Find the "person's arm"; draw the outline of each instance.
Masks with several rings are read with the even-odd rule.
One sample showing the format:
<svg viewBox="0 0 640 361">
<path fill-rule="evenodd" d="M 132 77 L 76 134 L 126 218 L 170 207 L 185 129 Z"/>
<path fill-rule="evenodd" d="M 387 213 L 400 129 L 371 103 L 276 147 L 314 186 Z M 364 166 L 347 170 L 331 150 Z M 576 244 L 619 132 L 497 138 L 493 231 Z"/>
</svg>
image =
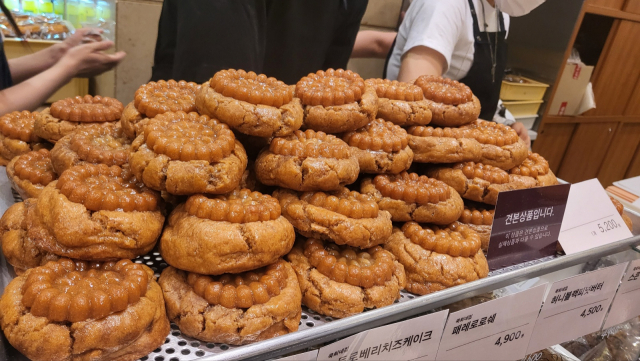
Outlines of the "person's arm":
<svg viewBox="0 0 640 361">
<path fill-rule="evenodd" d="M 125 53 L 121 52 L 113 54 L 107 54 L 102 52 L 114 46 L 112 41 L 102 41 L 77 46 L 69 49 L 61 59 L 50 68 L 14 86 L 0 91 L 0 115 L 19 110 L 33 110 L 42 104 L 59 88 L 76 76 L 85 77 L 97 75 L 114 67 L 124 58 Z"/>
<path fill-rule="evenodd" d="M 440 52 L 425 46 L 415 46 L 405 53 L 402 57 L 400 69 L 398 75 L 398 81 L 411 82 L 422 75 L 434 75 L 441 76 L 446 68 L 447 62 L 445 58 Z"/>
<path fill-rule="evenodd" d="M 351 55 L 351 58 L 385 58 L 391 49 L 394 40 L 397 34 L 396 32 L 387 32 L 372 30 L 364 30 L 358 32 Z"/>
</svg>

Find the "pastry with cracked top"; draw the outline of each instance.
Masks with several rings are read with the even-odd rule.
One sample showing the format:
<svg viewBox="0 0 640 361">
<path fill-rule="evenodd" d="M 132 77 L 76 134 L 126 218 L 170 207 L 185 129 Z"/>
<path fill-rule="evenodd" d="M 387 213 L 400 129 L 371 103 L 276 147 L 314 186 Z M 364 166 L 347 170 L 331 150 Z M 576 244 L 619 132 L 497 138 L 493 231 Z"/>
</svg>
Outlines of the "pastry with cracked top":
<svg viewBox="0 0 640 361">
<path fill-rule="evenodd" d="M 163 344 L 170 330 L 170 326 L 166 313 L 162 291 L 154 279 L 154 272 L 146 266 L 127 261 L 91 263 L 63 258 L 29 270 L 9 283 L 0 301 L 0 324 L 9 343 L 30 359 L 36 361 L 58 361 L 81 360 L 104 361 L 134 361 L 146 355 Z"/>
<path fill-rule="evenodd" d="M 370 195 L 376 200 L 380 209 L 390 212 L 394 222 L 404 222 L 413 221 L 446 225 L 458 220 L 463 210 L 463 202 L 458 193 L 448 185 L 438 180 L 413 173 L 404 172 L 397 175 L 379 175 L 374 178 L 363 178 L 361 185 L 361 193 Z"/>
<path fill-rule="evenodd" d="M 183 204 L 178 206 L 171 214 L 161 238 L 159 247 L 161 255 L 168 264 L 179 269 L 209 275 L 218 275 L 226 273 L 240 273 L 271 264 L 289 252 L 295 240 L 295 231 L 290 222 L 282 216 L 280 204 L 273 197 L 245 189 L 234 191 L 228 194 L 209 197 L 202 195 L 193 195 Z"/>
<path fill-rule="evenodd" d="M 459 224 L 464 225 L 477 233 L 480 238 L 482 250 L 486 252 L 489 246 L 492 226 L 495 211 L 494 209 L 490 209 L 485 205 L 479 203 L 477 204 L 469 205 L 465 204 L 464 210 L 458 221 L 453 223 L 457 225 Z"/>
<path fill-rule="evenodd" d="M 559 184 L 557 178 L 550 169 L 548 161 L 540 155 L 536 153 L 529 152 L 528 157 L 518 166 L 509 170 L 509 173 L 533 178 L 537 181 L 537 186 L 547 186 Z"/>
<path fill-rule="evenodd" d="M 160 80 L 156 82 L 152 81 L 139 87 L 135 94 L 134 101 L 128 104 L 124 109 L 122 114 L 121 123 L 124 133 L 129 139 L 133 140 L 142 133 L 144 127 L 151 119 L 157 115 L 169 112 L 176 112 L 181 111 L 187 113 L 197 111 L 195 103 L 196 93 L 200 86 L 193 82 L 169 80 Z"/>
<path fill-rule="evenodd" d="M 34 134 L 34 125 L 38 112 L 20 111 L 15 111 L 0 117 L 0 165 L 6 165 L 14 158 L 19 155 L 27 153 L 33 150 L 38 150 L 47 146 L 41 138 Z"/>
<path fill-rule="evenodd" d="M 480 114 L 480 102 L 468 86 L 451 79 L 430 75 L 424 75 L 419 77 L 415 80 L 414 84 L 422 89 L 427 104 L 431 111 L 432 115 L 431 124 L 446 127 L 455 127 L 470 123 L 476 120 Z"/>
<path fill-rule="evenodd" d="M 368 79 L 364 82 L 369 86 L 375 88 L 378 98 L 378 106 L 377 117 L 401 126 L 424 125 L 429 124 L 432 118 L 432 114 L 428 102 L 424 98 L 422 89 L 418 86 L 414 84 L 384 79 Z"/>
<path fill-rule="evenodd" d="M 299 191 L 330 191 L 337 190 L 356 181 L 359 173 L 359 164 L 350 147 L 343 141 L 335 136 L 309 129 L 304 131 L 297 130 L 291 135 L 274 139 L 269 146 L 260 153 L 255 163 L 257 179 L 265 185 L 278 186 Z"/>
<path fill-rule="evenodd" d="M 228 193 L 237 187 L 247 166 L 247 156 L 243 147 L 226 124 L 197 113 L 169 112 L 157 116 L 145 126 L 142 134 L 132 143 L 129 161 L 132 171 L 147 187 L 159 191 L 164 191 L 176 195 L 189 195 L 197 193 L 220 194 Z"/>
<path fill-rule="evenodd" d="M 238 274 L 226 274 L 214 277 L 182 271 L 170 266 L 164 270 L 158 281 L 163 291 L 169 318 L 177 324 L 183 334 L 203 341 L 236 345 L 241 345 L 259 341 L 295 332 L 298 328 L 301 317 L 301 294 L 296 275 L 290 264 L 280 259 L 268 266 Z"/>
<path fill-rule="evenodd" d="M 120 120 L 123 110 L 123 106 L 121 102 L 116 99 L 107 97 L 85 95 L 84 97 L 77 96 L 73 98 L 67 98 L 55 102 L 48 108 L 37 114 L 34 126 L 34 134 L 53 143 L 54 143 L 77 129 L 92 126 L 108 127 L 112 126 Z"/>
<path fill-rule="evenodd" d="M 495 205 L 497 201 L 499 192 L 521 189 L 532 188 L 538 186 L 537 180 L 532 177 L 514 174 L 509 174 L 508 172 L 496 167 L 480 163 L 470 162 L 465 162 L 443 167 L 438 166 L 427 170 L 427 175 L 443 182 L 452 187 L 464 198 L 470 200 Z"/>
<path fill-rule="evenodd" d="M 384 246 L 386 250 L 392 253 L 405 268 L 407 280 L 405 289 L 412 293 L 423 295 L 438 291 L 486 277 L 489 271 L 487 261 L 481 249 L 481 242 L 479 236 L 471 229 L 463 225 L 450 225 L 444 228 L 431 225 L 423 225 L 413 222 L 406 222 L 401 229 L 394 227 L 394 232 Z"/>
<path fill-rule="evenodd" d="M 342 138 L 351 148 L 352 152 L 359 162 L 360 172 L 367 173 L 387 173 L 396 174 L 409 169 L 413 160 L 413 152 L 408 145 L 408 139 L 406 131 L 399 126 L 381 119 L 376 119 L 365 126 L 355 131 L 345 133 Z"/>
<path fill-rule="evenodd" d="M 378 107 L 376 89 L 367 85 L 359 75 L 349 70 L 337 69 L 339 70 L 330 69 L 326 71 L 320 70 L 304 77 L 295 85 L 295 94 L 300 100 L 304 109 L 304 128 L 330 133 L 341 133 L 359 129 L 375 119 Z"/>
<path fill-rule="evenodd" d="M 131 173 L 128 169 L 115 166 L 85 164 L 67 169 L 58 179 L 45 187 L 37 199 L 34 212 L 26 214 L 27 231 L 25 236 L 30 238 L 37 246 L 45 251 L 59 256 L 94 261 L 126 258 L 131 259 L 149 252 L 155 245 L 161 233 L 164 221 L 160 194 L 143 186 Z"/>
<path fill-rule="evenodd" d="M 292 190 L 281 189 L 274 191 L 273 196 L 280 201 L 283 216 L 287 218 L 301 235 L 312 238 L 317 238 L 334 242 L 340 245 L 346 244 L 354 247 L 367 248 L 381 244 L 391 235 L 392 227 L 391 216 L 388 212 L 379 210 L 377 203 L 372 197 L 342 188 L 341 190 L 330 192 L 305 192 L 301 194 Z"/>
<path fill-rule="evenodd" d="M 363 312 L 365 309 L 378 308 L 392 304 L 396 300 L 400 298 L 400 290 L 405 287 L 405 273 L 403 267 L 391 253 L 378 246 L 364 250 L 347 246 L 341 246 L 315 239 L 300 239 L 287 257 L 296 272 L 302 293 L 302 303 L 312 310 L 326 316 L 342 318 Z"/>
<path fill-rule="evenodd" d="M 8 164 L 6 168 L 7 176 L 13 187 L 22 199 L 33 198 L 37 198 L 45 187 L 51 182 L 57 179 L 57 175 L 52 166 L 52 161 L 50 152 L 44 148 L 37 151 L 32 151 L 16 157 Z"/>
<path fill-rule="evenodd" d="M 453 163 L 469 161 L 480 162 L 508 170 L 521 164 L 528 156 L 528 148 L 513 129 L 505 125 L 482 120 L 478 120 L 469 124 L 459 127 L 448 127 L 442 128 L 430 126 L 418 126 L 410 127 L 407 131 L 409 138 L 409 145 L 414 152 L 414 162 L 427 163 Z"/>
<path fill-rule="evenodd" d="M 196 106 L 199 113 L 218 119 L 233 129 L 242 133 L 254 136 L 268 138 L 288 135 L 301 127 L 303 120 L 303 109 L 299 99 L 294 96 L 294 88 L 272 77 L 268 77 L 263 74 L 258 75 L 252 71 L 248 72 L 241 70 L 229 69 L 217 72 L 210 81 L 201 85 L 196 97 Z"/>
</svg>

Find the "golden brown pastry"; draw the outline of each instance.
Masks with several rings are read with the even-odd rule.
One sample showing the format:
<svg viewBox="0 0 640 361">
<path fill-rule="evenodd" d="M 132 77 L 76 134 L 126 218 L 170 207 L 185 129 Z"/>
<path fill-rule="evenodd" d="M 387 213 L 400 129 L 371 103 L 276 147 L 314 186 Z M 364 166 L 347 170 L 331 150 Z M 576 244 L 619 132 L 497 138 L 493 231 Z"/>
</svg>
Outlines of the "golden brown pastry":
<svg viewBox="0 0 640 361">
<path fill-rule="evenodd" d="M 463 210 L 463 201 L 455 190 L 443 182 L 413 173 L 404 172 L 397 175 L 379 175 L 372 179 L 368 178 L 363 179 L 361 185 L 361 193 L 370 195 L 377 201 L 380 209 L 390 212 L 394 222 L 404 222 L 413 221 L 446 225 L 458 220 Z"/>
<path fill-rule="evenodd" d="M 243 147 L 235 138 L 228 126 L 205 115 L 201 116 L 194 112 L 189 113 L 179 112 L 175 113 L 169 112 L 155 117 L 153 122 L 147 124 L 142 135 L 138 136 L 131 146 L 130 165 L 133 172 L 149 188 L 177 195 L 188 195 L 198 193 L 221 194 L 229 192 L 237 187 L 247 165 L 247 157 Z"/>
<path fill-rule="evenodd" d="M 383 307 L 391 304 L 400 297 L 400 291 L 405 285 L 405 273 L 401 264 L 397 262 L 393 255 L 378 246 L 365 250 L 345 246 L 341 246 L 315 239 L 300 239 L 287 257 L 296 272 L 302 293 L 302 303 L 314 311 L 327 316 L 338 318 L 346 317 L 362 312 L 366 309 Z"/>
<path fill-rule="evenodd" d="M 164 219 L 161 209 L 161 199 L 159 194 L 145 187 L 126 169 L 115 166 L 86 164 L 68 169 L 58 179 L 45 187 L 38 198 L 33 216 L 27 218 L 27 237 L 31 238 L 39 248 L 60 256 L 86 260 L 110 260 L 124 258 L 134 258 L 150 251 L 154 246 L 161 233 Z"/>
<path fill-rule="evenodd" d="M 15 111 L 0 117 L 0 165 L 6 165 L 14 158 L 19 155 L 44 147 L 43 140 L 34 134 L 34 127 L 35 119 L 39 112 L 22 111 L 22 112 Z"/>
<path fill-rule="evenodd" d="M 295 232 L 293 227 L 281 213 L 281 208 L 277 200 L 267 195 L 245 189 L 234 191 L 228 194 L 209 198 L 203 195 L 190 196 L 186 203 L 177 207 L 170 216 L 160 242 L 160 253 L 168 264 L 182 270 L 212 275 L 243 272 L 268 265 L 289 252 L 295 240 Z"/>
<path fill-rule="evenodd" d="M 265 185 L 277 186 L 302 191 L 330 191 L 337 190 L 356 181 L 358 176 L 359 170 L 358 160 L 354 157 L 350 148 L 347 144 L 337 137 L 309 129 L 303 132 L 298 130 L 286 137 L 276 138 L 272 141 L 268 149 L 264 149 L 259 155 L 255 164 L 257 179 Z"/>
<path fill-rule="evenodd" d="M 376 89 L 365 84 L 364 80 L 357 74 L 349 70 L 337 69 L 339 70 L 330 69 L 326 71 L 320 70 L 304 77 L 295 85 L 295 95 L 299 98 L 304 108 L 304 127 L 318 131 L 329 133 L 340 133 L 355 130 L 364 126 L 375 118 L 377 112 L 378 104 Z"/>
<path fill-rule="evenodd" d="M 393 234 L 385 244 L 385 249 L 392 253 L 405 268 L 407 283 L 405 289 L 412 293 L 423 295 L 486 277 L 489 271 L 487 261 L 481 249 L 481 242 L 479 237 L 474 231 L 463 225 L 450 225 L 445 228 L 423 225 L 413 222 L 407 222 L 401 229 L 395 228 Z"/>
<path fill-rule="evenodd" d="M 6 168 L 7 176 L 13 187 L 22 199 L 33 198 L 37 198 L 44 187 L 57 178 L 57 173 L 53 170 L 50 152 L 44 148 L 37 151 L 33 151 L 16 157 L 8 164 Z"/>
<path fill-rule="evenodd" d="M 486 252 L 489 246 L 492 226 L 495 210 L 493 209 L 487 209 L 483 207 L 477 207 L 475 206 L 469 207 L 465 204 L 464 210 L 458 221 L 454 222 L 455 225 L 464 225 L 477 233 L 481 241 L 481 249 Z"/>
<path fill-rule="evenodd" d="M 164 270 L 159 279 L 165 297 L 167 312 L 170 319 L 177 324 L 183 334 L 203 341 L 239 345 L 259 341 L 294 332 L 298 329 L 301 316 L 301 294 L 296 275 L 290 264 L 281 259 L 266 267 L 234 275 L 227 274 L 213 277 L 190 273 L 169 267 Z"/>
<path fill-rule="evenodd" d="M 83 97 L 77 96 L 73 98 L 68 98 L 54 102 L 51 107 L 46 109 L 37 115 L 34 125 L 34 134 L 53 143 L 57 142 L 61 138 L 79 128 L 83 128 L 89 126 L 95 126 L 108 127 L 119 121 L 123 111 L 123 104 L 114 98 L 87 95 Z"/>
<path fill-rule="evenodd" d="M 385 79 L 369 79 L 364 82 L 369 86 L 375 88 L 378 98 L 378 106 L 377 117 L 401 126 L 426 125 L 431 121 L 432 115 L 428 102 L 424 98 L 422 90 L 420 87 L 413 84 Z"/>
<path fill-rule="evenodd" d="M 610 198 L 616 209 L 621 216 L 626 226 L 630 229 L 628 230 L 633 231 L 633 223 L 631 219 L 624 211 L 624 206 L 616 199 L 612 197 L 610 197 Z"/>
<path fill-rule="evenodd" d="M 117 262 L 93 263 L 61 259 L 29 270 L 9 283 L 0 301 L 0 324 L 9 342 L 29 359 L 36 361 L 62 361 L 79 360 L 106 361 L 134 361 L 146 355 L 162 344 L 171 329 L 166 315 L 162 291 L 154 279 L 153 271 L 144 265 L 133 263 L 129 260 L 121 260 Z"/>
<path fill-rule="evenodd" d="M 513 129 L 505 125 L 482 120 L 478 120 L 472 123 L 456 128 L 443 128 L 418 126 L 410 127 L 407 131 L 409 135 L 409 145 L 414 152 L 414 161 L 424 163 L 452 163 L 470 161 L 479 162 L 508 170 L 521 164 L 528 157 L 528 148 Z"/>
<path fill-rule="evenodd" d="M 14 267 L 16 274 L 20 275 L 28 269 L 43 265 L 50 261 L 59 259 L 59 257 L 43 250 L 37 246 L 31 238 L 26 235 L 30 224 L 28 220 L 33 219 L 37 200 L 31 197 L 23 202 L 16 203 L 7 209 L 0 220 L 0 239 L 2 246 L 2 252 L 8 263 Z"/>
<path fill-rule="evenodd" d="M 435 167 L 428 170 L 426 174 L 447 184 L 457 191 L 463 198 L 488 204 L 495 205 L 497 201 L 499 192 L 521 189 L 532 188 L 537 186 L 537 182 L 535 178 L 515 174 L 511 174 L 499 168 L 481 163 L 467 162 L 441 167 Z"/>
<path fill-rule="evenodd" d="M 293 96 L 294 88 L 274 78 L 262 74 L 258 75 L 251 71 L 229 69 L 217 72 L 210 81 L 203 84 L 196 94 L 196 105 L 199 113 L 218 119 L 232 128 L 242 133 L 254 136 L 269 138 L 276 136 L 285 136 L 300 128 L 303 121 L 303 110 L 299 99 Z"/>
<path fill-rule="evenodd" d="M 413 160 L 413 152 L 408 145 L 408 139 L 406 131 L 399 126 L 381 119 L 376 119 L 360 129 L 344 134 L 342 138 L 351 148 L 352 152 L 359 162 L 360 172 L 367 173 L 387 173 L 396 174 L 409 169 Z"/>
<path fill-rule="evenodd" d="M 417 78 L 414 84 L 422 89 L 427 104 L 431 111 L 432 115 L 431 124 L 446 127 L 455 127 L 470 123 L 478 119 L 480 112 L 480 102 L 478 99 L 467 86 L 454 80 L 432 75 L 424 75 Z"/>
<path fill-rule="evenodd" d="M 169 80 L 160 80 L 156 82 L 150 82 L 139 87 L 135 94 L 134 101 L 128 104 L 124 109 L 121 120 L 121 124 L 125 134 L 129 139 L 133 140 L 142 133 L 144 127 L 149 121 L 149 120 L 157 115 L 169 112 L 175 112 L 182 111 L 187 113 L 196 111 L 195 101 L 196 95 L 199 85 L 193 82 Z"/>
<path fill-rule="evenodd" d="M 320 192 L 307 192 L 300 194 L 294 191 L 283 189 L 276 190 L 273 196 L 279 200 L 283 214 L 293 225 L 299 233 L 306 237 L 330 240 L 341 245 L 346 244 L 354 247 L 367 248 L 381 244 L 391 235 L 392 228 L 391 215 L 385 211 L 380 211 L 376 202 L 370 196 L 343 188 L 341 190 L 328 193 Z"/>
<path fill-rule="evenodd" d="M 60 139 L 56 144 L 51 151 L 51 160 L 55 171 L 59 174 L 71 167 L 85 163 L 125 166 L 129 160 L 129 156 L 131 145 L 131 141 L 124 135 L 123 130 L 120 126 L 110 127 L 94 127 L 80 128 Z"/>
<path fill-rule="evenodd" d="M 528 157 L 518 166 L 509 170 L 509 173 L 533 178 L 537 181 L 537 186 L 549 186 L 558 184 L 558 181 L 556 177 L 550 169 L 547 160 L 540 155 L 536 153 L 529 152 Z"/>
</svg>

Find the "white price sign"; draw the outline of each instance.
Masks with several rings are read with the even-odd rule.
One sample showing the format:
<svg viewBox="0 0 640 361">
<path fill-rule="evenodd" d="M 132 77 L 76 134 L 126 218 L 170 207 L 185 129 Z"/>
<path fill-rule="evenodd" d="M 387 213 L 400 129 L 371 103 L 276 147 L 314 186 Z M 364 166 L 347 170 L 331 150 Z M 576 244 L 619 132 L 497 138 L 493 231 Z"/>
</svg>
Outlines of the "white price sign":
<svg viewBox="0 0 640 361">
<path fill-rule="evenodd" d="M 640 260 L 635 260 L 630 263 L 621 283 L 603 327 L 608 328 L 631 319 L 639 315 L 640 315 L 640 291 Z"/>
<path fill-rule="evenodd" d="M 276 359 L 279 361 L 316 361 L 317 359 L 318 354 L 318 350 L 312 350 L 310 351 L 293 355 Z"/>
<path fill-rule="evenodd" d="M 536 323 L 533 335 L 528 348 L 528 353 L 532 353 L 562 342 L 600 330 L 604 318 L 620 282 L 623 273 L 629 263 L 624 263 L 575 276 L 553 283 L 547 295 L 541 312 Z"/>
<path fill-rule="evenodd" d="M 632 235 L 603 188 L 597 179 L 593 179 L 571 185 L 564 217 L 558 239 L 566 254 L 572 254 L 631 237 Z"/>
<path fill-rule="evenodd" d="M 321 348 L 317 360 L 359 361 L 370 360 L 413 360 L 417 358 L 424 360 L 435 360 L 436 355 L 443 328 L 449 311 L 445 310 L 439 312 L 368 330 Z"/>
<path fill-rule="evenodd" d="M 487 302 L 453 313 L 449 316 L 438 351 L 437 360 L 515 360 L 524 357 L 529 340 L 539 312 L 547 284 Z"/>
</svg>

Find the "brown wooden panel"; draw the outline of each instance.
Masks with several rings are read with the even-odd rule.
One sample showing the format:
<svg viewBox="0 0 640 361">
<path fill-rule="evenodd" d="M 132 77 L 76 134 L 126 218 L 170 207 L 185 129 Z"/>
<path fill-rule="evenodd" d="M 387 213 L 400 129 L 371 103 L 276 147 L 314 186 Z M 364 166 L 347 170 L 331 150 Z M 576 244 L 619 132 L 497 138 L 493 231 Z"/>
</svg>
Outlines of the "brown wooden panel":
<svg viewBox="0 0 640 361">
<path fill-rule="evenodd" d="M 561 163 L 557 173 L 558 177 L 570 182 L 577 182 L 597 177 L 600 167 L 608 149 L 616 129 L 618 123 L 591 123 L 589 124 L 579 124 L 576 128 Z"/>
<path fill-rule="evenodd" d="M 633 177 L 640 176 L 640 147 L 635 149 L 635 153 L 628 168 L 624 178 L 629 178 Z"/>
<path fill-rule="evenodd" d="M 577 124 L 566 123 L 568 124 L 545 124 L 543 129 L 539 133 L 537 138 L 533 144 L 533 151 L 538 153 L 548 160 L 551 170 L 556 174 L 559 167 L 575 128 Z"/>
<path fill-rule="evenodd" d="M 626 115 L 640 116 L 640 79 L 636 84 L 634 91 L 631 96 L 624 113 Z"/>
<path fill-rule="evenodd" d="M 619 25 L 611 42 L 607 47 L 607 53 L 600 58 L 592 80 L 597 105 L 596 109 L 587 113 L 591 115 L 622 115 L 640 77 L 640 42 L 631 39 L 640 39 L 640 23 L 620 19 Z"/>
<path fill-rule="evenodd" d="M 638 14 L 640 14 L 640 1 L 636 0 L 627 0 L 626 3 L 623 8 L 624 11 L 633 13 Z"/>
<path fill-rule="evenodd" d="M 618 9 L 622 9 L 623 3 L 624 5 L 625 0 L 586 0 L 584 4 L 599 6 L 613 8 Z"/>
<path fill-rule="evenodd" d="M 614 136 L 598 173 L 598 178 L 604 187 L 611 185 L 615 181 L 625 178 L 625 175 L 633 157 L 635 151 L 640 143 L 640 123 L 624 123 L 619 125 Z"/>
</svg>

